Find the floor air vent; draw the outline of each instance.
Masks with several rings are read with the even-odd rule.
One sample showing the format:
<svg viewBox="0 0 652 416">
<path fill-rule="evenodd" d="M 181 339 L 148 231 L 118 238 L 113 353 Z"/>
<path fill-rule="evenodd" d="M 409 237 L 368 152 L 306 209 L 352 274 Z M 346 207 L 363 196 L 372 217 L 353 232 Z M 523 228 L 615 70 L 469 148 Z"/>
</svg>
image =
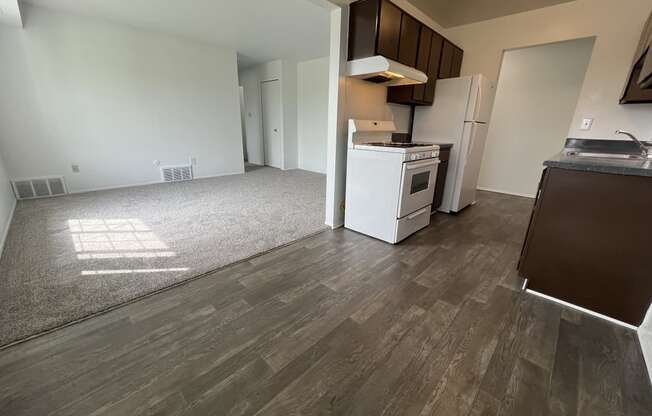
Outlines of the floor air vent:
<svg viewBox="0 0 652 416">
<path fill-rule="evenodd" d="M 67 194 L 65 183 L 63 177 L 51 177 L 49 178 L 38 178 L 12 181 L 13 188 L 17 199 L 29 199 L 42 198 L 63 195 Z"/>
<path fill-rule="evenodd" d="M 193 179 L 193 175 L 192 166 L 189 165 L 185 166 L 170 166 L 161 168 L 161 174 L 163 182 L 172 182 L 189 181 Z"/>
</svg>

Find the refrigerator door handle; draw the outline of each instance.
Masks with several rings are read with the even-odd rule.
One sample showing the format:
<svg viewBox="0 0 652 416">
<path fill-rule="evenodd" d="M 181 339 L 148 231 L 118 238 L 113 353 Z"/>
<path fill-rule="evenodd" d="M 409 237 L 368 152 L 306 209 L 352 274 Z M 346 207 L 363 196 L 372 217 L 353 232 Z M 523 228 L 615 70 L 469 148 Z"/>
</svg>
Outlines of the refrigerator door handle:
<svg viewBox="0 0 652 416">
<path fill-rule="evenodd" d="M 473 149 L 475 132 L 476 128 L 473 122 L 471 125 L 471 130 L 469 136 L 469 142 L 467 150 L 466 161 L 469 158 Z"/>
</svg>

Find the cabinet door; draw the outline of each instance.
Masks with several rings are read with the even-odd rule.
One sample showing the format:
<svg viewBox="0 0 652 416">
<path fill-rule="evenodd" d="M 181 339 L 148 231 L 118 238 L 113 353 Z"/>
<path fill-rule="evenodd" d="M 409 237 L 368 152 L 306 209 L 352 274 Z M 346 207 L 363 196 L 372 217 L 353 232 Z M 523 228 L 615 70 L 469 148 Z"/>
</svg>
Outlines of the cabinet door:
<svg viewBox="0 0 652 416">
<path fill-rule="evenodd" d="M 424 73 L 429 77 L 428 71 L 431 49 L 433 34 L 432 30 L 424 26 L 422 26 L 419 43 L 418 53 L 416 65 L 416 68 Z M 426 88 L 426 84 L 414 85 L 413 98 L 417 101 L 423 101 Z"/>
<path fill-rule="evenodd" d="M 446 181 L 449 162 L 448 160 L 442 160 L 438 168 L 438 172 L 437 177 L 433 202 L 431 209 L 433 213 L 440 207 L 443 201 L 445 186 Z"/>
<path fill-rule="evenodd" d="M 455 49 L 454 45 L 448 41 L 444 39 L 439 70 L 438 77 L 440 79 L 450 78 L 452 73 L 452 68 Z"/>
<path fill-rule="evenodd" d="M 427 74 L 429 79 L 426 85 L 423 99 L 427 104 L 432 104 L 434 100 L 437 79 L 439 74 L 440 64 L 444 40 L 443 37 L 436 33 L 433 33 Z"/>
<path fill-rule="evenodd" d="M 646 89 L 641 88 L 637 81 L 640 77 L 643 63 L 639 61 L 635 66 L 630 76 L 624 96 L 620 100 L 620 104 L 643 103 L 652 103 L 652 88 Z"/>
<path fill-rule="evenodd" d="M 403 64 L 412 67 L 416 67 L 419 40 L 421 25 L 416 19 L 405 13 L 403 13 L 402 18 L 399 47 L 399 54 L 398 61 Z"/>
<path fill-rule="evenodd" d="M 452 61 L 451 66 L 450 77 L 454 78 L 460 76 L 463 58 L 463 50 L 459 49 L 460 48 L 455 47 L 453 53 Z"/>
<path fill-rule="evenodd" d="M 377 0 L 358 0 L 350 5 L 349 32 L 349 38 L 348 59 L 350 60 L 370 57 L 376 55 L 377 25 L 380 9 L 380 2 Z"/>
<path fill-rule="evenodd" d="M 381 6 L 378 31 L 377 48 L 377 53 L 390 59 L 394 60 L 398 60 L 399 44 L 401 29 L 402 11 L 396 6 L 388 0 L 381 0 Z"/>
</svg>

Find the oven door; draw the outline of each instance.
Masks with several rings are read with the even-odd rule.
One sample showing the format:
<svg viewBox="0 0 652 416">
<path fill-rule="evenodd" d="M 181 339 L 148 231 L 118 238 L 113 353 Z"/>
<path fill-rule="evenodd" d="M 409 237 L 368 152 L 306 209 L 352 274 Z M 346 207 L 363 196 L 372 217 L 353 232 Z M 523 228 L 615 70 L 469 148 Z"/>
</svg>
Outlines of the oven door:
<svg viewBox="0 0 652 416">
<path fill-rule="evenodd" d="M 432 204 L 433 200 L 437 174 L 437 170 L 440 160 L 438 159 L 429 159 L 413 162 L 408 162 L 403 164 L 401 187 L 401 195 L 398 207 L 398 213 L 397 217 L 401 218 L 429 205 Z"/>
</svg>

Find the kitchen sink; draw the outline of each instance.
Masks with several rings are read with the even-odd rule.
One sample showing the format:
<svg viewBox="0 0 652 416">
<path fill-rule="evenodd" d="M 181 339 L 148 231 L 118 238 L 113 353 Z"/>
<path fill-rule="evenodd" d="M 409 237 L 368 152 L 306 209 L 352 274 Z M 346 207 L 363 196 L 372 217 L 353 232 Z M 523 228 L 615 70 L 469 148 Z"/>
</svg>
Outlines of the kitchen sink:
<svg viewBox="0 0 652 416">
<path fill-rule="evenodd" d="M 570 156 L 584 158 L 597 158 L 606 159 L 629 160 L 646 160 L 647 158 L 640 154 L 607 153 L 591 152 L 573 151 L 567 151 L 565 156 Z M 647 157 L 652 159 L 652 155 Z"/>
</svg>

